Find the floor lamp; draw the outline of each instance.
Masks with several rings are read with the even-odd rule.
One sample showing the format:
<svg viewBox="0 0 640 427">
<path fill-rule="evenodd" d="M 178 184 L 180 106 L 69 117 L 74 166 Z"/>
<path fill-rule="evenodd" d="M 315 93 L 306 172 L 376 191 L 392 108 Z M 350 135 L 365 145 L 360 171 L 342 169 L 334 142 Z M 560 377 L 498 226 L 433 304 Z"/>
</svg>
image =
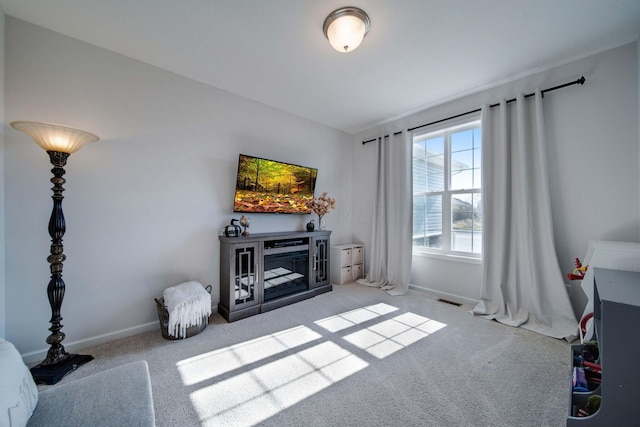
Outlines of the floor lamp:
<svg viewBox="0 0 640 427">
<path fill-rule="evenodd" d="M 63 252 L 63 245 L 62 241 L 66 228 L 62 207 L 63 192 L 66 181 L 63 177 L 65 173 L 64 167 L 70 154 L 80 149 L 84 144 L 99 140 L 97 136 L 87 132 L 63 126 L 46 123 L 23 121 L 15 121 L 10 123 L 12 127 L 28 135 L 41 147 L 48 152 L 53 167 L 52 172 L 54 176 L 51 180 L 53 184 L 53 207 L 48 226 L 48 230 L 52 240 L 49 256 L 47 260 L 50 264 L 51 278 L 48 284 L 47 292 L 52 314 L 49 329 L 51 333 L 45 341 L 50 345 L 46 359 L 30 369 L 35 381 L 39 383 L 54 384 L 61 380 L 64 375 L 83 364 L 94 359 L 91 355 L 67 354 L 62 343 L 66 335 L 61 331 L 62 327 L 61 307 L 65 291 L 65 284 L 62 278 L 63 263 L 66 258 Z"/>
</svg>

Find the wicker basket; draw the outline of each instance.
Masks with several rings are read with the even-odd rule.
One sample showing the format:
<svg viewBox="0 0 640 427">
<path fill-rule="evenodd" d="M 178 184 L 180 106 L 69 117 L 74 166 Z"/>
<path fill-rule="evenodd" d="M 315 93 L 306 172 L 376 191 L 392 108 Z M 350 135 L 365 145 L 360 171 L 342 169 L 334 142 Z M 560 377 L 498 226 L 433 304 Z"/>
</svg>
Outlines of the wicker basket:
<svg viewBox="0 0 640 427">
<path fill-rule="evenodd" d="M 159 298 L 161 299 L 154 298 L 157 308 L 161 332 L 164 339 L 173 340 L 185 339 L 196 335 L 203 331 L 207 326 L 208 322 L 208 318 L 204 315 L 201 324 L 187 327 L 184 337 L 177 337 L 173 336 L 168 333 L 169 315 L 168 311 L 164 303 L 164 298 Z M 205 287 L 208 293 L 211 293 L 212 287 L 209 285 Z"/>
</svg>

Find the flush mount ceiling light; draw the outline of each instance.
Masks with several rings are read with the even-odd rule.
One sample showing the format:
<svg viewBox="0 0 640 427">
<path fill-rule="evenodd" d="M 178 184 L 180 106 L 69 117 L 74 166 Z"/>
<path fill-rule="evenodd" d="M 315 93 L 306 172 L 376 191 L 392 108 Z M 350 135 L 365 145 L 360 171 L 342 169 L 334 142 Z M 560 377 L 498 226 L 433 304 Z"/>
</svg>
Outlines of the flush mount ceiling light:
<svg viewBox="0 0 640 427">
<path fill-rule="evenodd" d="M 334 49 L 340 52 L 350 52 L 356 49 L 360 44 L 370 28 L 370 20 L 367 14 L 361 9 L 354 7 L 344 7 L 334 11 L 328 15 L 324 22 L 323 31 L 325 35 Z"/>
</svg>

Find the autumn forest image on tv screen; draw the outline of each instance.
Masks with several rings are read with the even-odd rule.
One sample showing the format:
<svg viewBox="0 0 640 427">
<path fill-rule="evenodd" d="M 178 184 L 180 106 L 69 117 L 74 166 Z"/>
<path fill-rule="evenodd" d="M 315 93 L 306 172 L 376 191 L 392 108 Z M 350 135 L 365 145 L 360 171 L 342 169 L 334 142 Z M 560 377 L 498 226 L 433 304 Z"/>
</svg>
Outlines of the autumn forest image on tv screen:
<svg viewBox="0 0 640 427">
<path fill-rule="evenodd" d="M 309 205 L 314 196 L 315 184 L 317 176 L 317 169 L 249 156 L 241 154 L 239 158 L 234 205 L 234 212 L 257 213 L 287 213 L 302 214 L 311 212 Z"/>
</svg>

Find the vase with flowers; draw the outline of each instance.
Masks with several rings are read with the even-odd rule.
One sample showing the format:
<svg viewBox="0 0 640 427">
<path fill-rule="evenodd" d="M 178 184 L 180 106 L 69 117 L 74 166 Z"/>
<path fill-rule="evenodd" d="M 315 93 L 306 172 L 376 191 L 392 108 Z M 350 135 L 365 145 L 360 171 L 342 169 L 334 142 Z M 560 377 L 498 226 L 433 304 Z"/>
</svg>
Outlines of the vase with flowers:
<svg viewBox="0 0 640 427">
<path fill-rule="evenodd" d="M 323 230 L 327 227 L 324 221 L 324 217 L 329 211 L 335 207 L 335 199 L 329 197 L 327 192 L 323 192 L 321 196 L 313 199 L 310 204 L 310 208 L 317 214 L 318 218 L 318 229 Z"/>
</svg>

